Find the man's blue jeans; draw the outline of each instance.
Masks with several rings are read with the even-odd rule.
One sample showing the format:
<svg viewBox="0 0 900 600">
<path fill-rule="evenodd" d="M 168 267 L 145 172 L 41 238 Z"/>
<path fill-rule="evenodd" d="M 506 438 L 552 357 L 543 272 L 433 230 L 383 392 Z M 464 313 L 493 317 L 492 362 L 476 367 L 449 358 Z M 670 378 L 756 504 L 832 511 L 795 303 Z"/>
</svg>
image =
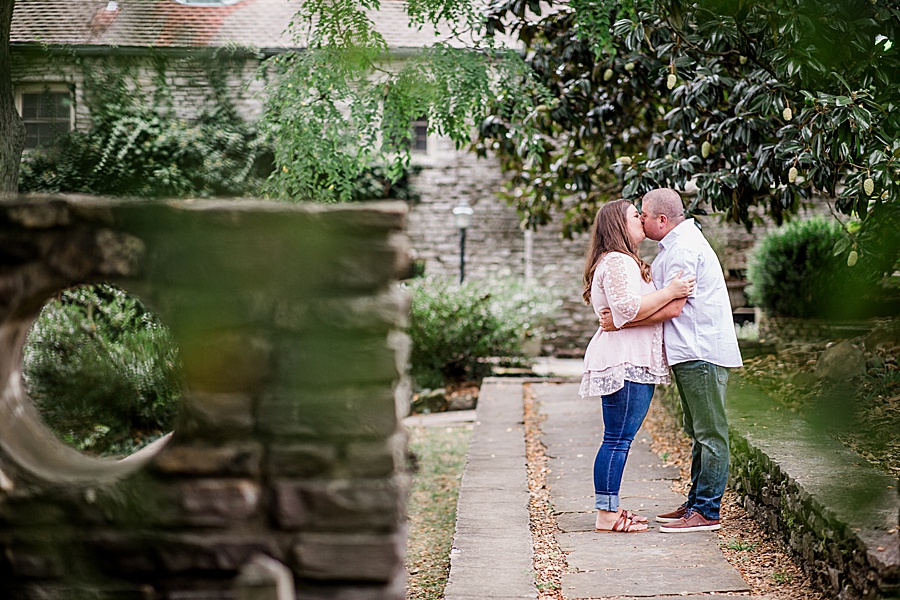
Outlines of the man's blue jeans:
<svg viewBox="0 0 900 600">
<path fill-rule="evenodd" d="M 654 390 L 654 385 L 625 381 L 624 387 L 612 394 L 601 396 L 604 427 L 603 441 L 595 457 L 594 466 L 595 508 L 608 511 L 617 511 L 619 506 L 619 492 L 625 464 L 632 442 L 648 411 Z"/>
<path fill-rule="evenodd" d="M 721 500 L 728 480 L 729 454 L 728 427 L 725 410 L 725 396 L 728 377 L 728 369 L 705 361 L 697 360 L 672 365 L 672 369 L 680 396 L 684 415 L 684 430 L 692 439 L 691 487 L 688 497 L 688 506 L 709 519 L 719 519 Z"/>
</svg>

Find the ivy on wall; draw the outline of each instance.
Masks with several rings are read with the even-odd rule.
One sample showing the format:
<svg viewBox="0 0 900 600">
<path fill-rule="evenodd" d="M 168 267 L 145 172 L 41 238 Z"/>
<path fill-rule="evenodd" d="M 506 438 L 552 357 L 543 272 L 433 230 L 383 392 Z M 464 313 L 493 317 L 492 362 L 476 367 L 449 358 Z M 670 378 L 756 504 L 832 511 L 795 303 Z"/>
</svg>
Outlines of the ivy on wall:
<svg viewBox="0 0 900 600">
<path fill-rule="evenodd" d="M 83 100 L 90 115 L 90 129 L 70 132 L 52 149 L 27 152 L 20 167 L 20 190 L 24 192 L 69 192 L 138 197 L 230 197 L 267 195 L 266 181 L 273 169 L 272 146 L 283 142 L 269 130 L 264 136 L 257 126 L 242 119 L 234 103 L 241 87 L 229 85 L 251 61 L 260 60 L 257 52 L 239 46 L 183 57 L 169 55 L 85 57 L 66 52 L 57 56 L 57 62 L 73 61 L 83 74 Z M 392 198 L 411 200 L 414 196 L 409 184 L 409 168 L 394 182 L 388 178 L 383 167 L 372 165 L 347 182 L 352 190 L 349 200 Z M 187 80 L 197 105 L 197 114 L 189 120 L 178 115 L 172 74 L 198 73 Z"/>
</svg>

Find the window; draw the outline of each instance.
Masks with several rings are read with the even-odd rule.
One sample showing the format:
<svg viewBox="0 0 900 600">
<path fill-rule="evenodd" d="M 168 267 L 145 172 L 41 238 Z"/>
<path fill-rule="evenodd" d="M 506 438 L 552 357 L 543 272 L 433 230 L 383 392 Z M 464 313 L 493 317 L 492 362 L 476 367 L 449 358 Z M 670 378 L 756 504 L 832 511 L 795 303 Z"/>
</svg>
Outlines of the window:
<svg viewBox="0 0 900 600">
<path fill-rule="evenodd" d="M 428 128 L 428 121 L 427 116 L 422 116 L 412 122 L 412 137 L 410 149 L 414 152 L 427 152 Z"/>
<path fill-rule="evenodd" d="M 17 96 L 17 102 L 20 114 L 24 122 L 26 135 L 25 142 L 25 150 L 51 147 L 56 143 L 59 137 L 72 129 L 72 108 L 71 95 L 67 85 L 48 85 L 40 88 L 26 89 L 19 92 Z"/>
</svg>

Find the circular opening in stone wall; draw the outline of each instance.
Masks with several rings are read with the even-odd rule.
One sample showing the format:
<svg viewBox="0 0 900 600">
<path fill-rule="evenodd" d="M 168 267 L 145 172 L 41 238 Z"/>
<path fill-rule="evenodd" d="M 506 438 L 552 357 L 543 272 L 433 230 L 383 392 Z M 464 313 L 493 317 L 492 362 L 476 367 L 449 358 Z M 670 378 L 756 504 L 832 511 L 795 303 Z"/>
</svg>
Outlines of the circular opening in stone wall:
<svg viewBox="0 0 900 600">
<path fill-rule="evenodd" d="M 115 286 L 99 284 L 77 287 L 62 291 L 45 304 L 28 331 L 22 351 L 22 377 L 27 394 L 44 423 L 65 445 L 92 457 L 119 457 L 131 455 L 152 443 L 163 444 L 162 438 L 172 430 L 180 402 L 183 379 L 183 368 L 171 332 L 140 299 Z"/>
</svg>

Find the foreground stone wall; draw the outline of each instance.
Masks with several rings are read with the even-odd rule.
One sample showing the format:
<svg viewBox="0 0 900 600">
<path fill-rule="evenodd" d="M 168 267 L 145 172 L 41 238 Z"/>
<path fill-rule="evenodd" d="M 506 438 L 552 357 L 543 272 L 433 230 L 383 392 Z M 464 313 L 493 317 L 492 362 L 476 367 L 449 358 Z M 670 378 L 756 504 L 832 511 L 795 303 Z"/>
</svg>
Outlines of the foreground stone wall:
<svg viewBox="0 0 900 600">
<path fill-rule="evenodd" d="M 393 203 L 331 209 L 257 202 L 148 204 L 72 198 L 43 198 L 0 203 L 0 458 L 0 585 L 4 599 L 101 597 L 186 600 L 239 598 L 237 588 L 274 571 L 303 598 L 396 599 L 404 598 L 404 507 L 408 478 L 400 417 L 408 410 L 408 387 L 404 374 L 409 342 L 403 333 L 408 300 L 393 283 L 406 270 L 405 205 Z M 172 330 L 184 362 L 186 385 L 179 422 L 170 438 L 123 460 L 96 460 L 65 447 L 42 425 L 25 391 L 21 371 L 22 348 L 29 325 L 47 299 L 68 286 L 102 281 L 114 283 L 145 300 Z"/>
<path fill-rule="evenodd" d="M 731 430 L 731 486 L 739 495 L 745 508 L 772 533 L 780 537 L 798 558 L 805 571 L 830 598 L 845 600 L 897 598 L 900 594 L 900 498 L 897 480 L 867 465 L 862 458 L 832 439 L 827 431 L 813 427 L 797 416 L 780 409 L 760 391 L 738 381 L 730 384 L 728 414 Z"/>
</svg>

